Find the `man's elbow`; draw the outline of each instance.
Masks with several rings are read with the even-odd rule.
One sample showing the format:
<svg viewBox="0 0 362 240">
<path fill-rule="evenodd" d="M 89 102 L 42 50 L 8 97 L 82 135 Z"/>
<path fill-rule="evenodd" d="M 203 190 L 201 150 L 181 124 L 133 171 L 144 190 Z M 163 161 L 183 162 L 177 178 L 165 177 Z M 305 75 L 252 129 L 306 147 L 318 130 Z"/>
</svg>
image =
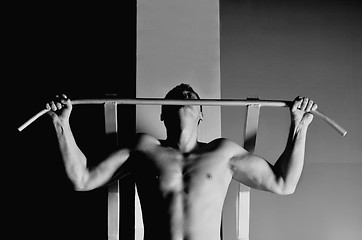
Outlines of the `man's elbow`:
<svg viewBox="0 0 362 240">
<path fill-rule="evenodd" d="M 86 184 L 74 184 L 74 190 L 77 191 L 81 192 L 84 191 L 89 191 L 95 189 Z"/>
<path fill-rule="evenodd" d="M 280 195 L 290 195 L 294 193 L 296 189 L 296 185 L 286 184 L 280 184 L 271 191 L 274 193 Z"/>
<path fill-rule="evenodd" d="M 87 174 L 83 174 L 83 176 L 81 178 L 75 179 L 72 180 L 75 192 L 76 191 L 88 191 L 92 189 L 89 186 L 89 175 Z"/>
<path fill-rule="evenodd" d="M 74 190 L 77 191 L 81 192 L 82 191 L 88 191 L 87 187 L 83 184 L 82 184 L 76 183 L 78 184 L 74 184 Z"/>
<path fill-rule="evenodd" d="M 74 192 L 75 191 L 87 191 L 87 189 L 85 185 L 85 184 L 79 182 L 75 182 L 73 181 Z"/>
<path fill-rule="evenodd" d="M 289 195 L 294 194 L 294 193 L 296 189 L 295 187 L 290 187 L 286 188 L 281 191 L 280 191 L 279 195 Z"/>
</svg>

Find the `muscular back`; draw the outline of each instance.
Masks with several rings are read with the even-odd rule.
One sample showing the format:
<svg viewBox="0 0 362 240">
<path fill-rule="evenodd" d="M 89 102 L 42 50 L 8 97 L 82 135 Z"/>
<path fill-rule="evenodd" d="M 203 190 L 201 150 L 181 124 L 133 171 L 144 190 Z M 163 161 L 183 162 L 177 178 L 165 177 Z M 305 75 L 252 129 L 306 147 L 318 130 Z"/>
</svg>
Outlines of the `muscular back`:
<svg viewBox="0 0 362 240">
<path fill-rule="evenodd" d="M 211 240 L 220 238 L 220 226 L 223 203 L 232 175 L 229 165 L 229 155 L 225 148 L 224 140 L 219 139 L 208 144 L 200 143 L 195 151 L 186 155 L 177 150 L 166 146 L 165 142 L 160 141 L 145 134 L 139 142 L 131 157 L 132 164 L 141 203 L 145 230 L 145 239 L 166 239 L 179 240 L 184 239 Z"/>
</svg>

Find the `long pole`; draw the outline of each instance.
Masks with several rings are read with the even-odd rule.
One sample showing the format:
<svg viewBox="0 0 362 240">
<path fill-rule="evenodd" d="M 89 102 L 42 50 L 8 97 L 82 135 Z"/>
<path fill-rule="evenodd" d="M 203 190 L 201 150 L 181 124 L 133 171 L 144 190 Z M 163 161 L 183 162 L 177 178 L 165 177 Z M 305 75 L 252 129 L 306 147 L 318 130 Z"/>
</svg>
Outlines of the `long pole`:
<svg viewBox="0 0 362 240">
<path fill-rule="evenodd" d="M 149 98 L 138 98 L 136 99 L 91 99 L 73 100 L 71 103 L 75 105 L 80 104 L 103 104 L 107 102 L 114 102 L 118 104 L 133 105 L 192 105 L 215 106 L 241 106 L 256 105 L 272 107 L 285 107 L 290 105 L 293 103 L 290 101 L 264 100 L 253 100 L 245 99 L 247 100 L 231 99 L 200 99 L 196 100 L 192 99 L 181 100 L 173 99 Z"/>
<path fill-rule="evenodd" d="M 240 106 L 257 105 L 261 107 L 290 107 L 293 101 L 275 100 L 260 100 L 248 99 L 244 100 L 236 99 L 202 99 L 196 100 L 192 99 L 182 100 L 151 98 L 124 99 L 110 99 L 90 99 L 72 100 L 72 105 L 91 104 L 103 104 L 107 102 L 113 102 L 118 104 L 129 105 L 192 105 L 215 106 Z M 312 114 L 319 117 L 325 121 L 339 133 L 340 135 L 345 136 L 347 131 L 336 122 L 319 111 L 315 110 L 316 111 L 311 111 Z M 21 131 L 23 130 L 38 118 L 43 115 L 49 111 L 48 109 L 43 109 L 19 127 L 18 130 Z"/>
</svg>

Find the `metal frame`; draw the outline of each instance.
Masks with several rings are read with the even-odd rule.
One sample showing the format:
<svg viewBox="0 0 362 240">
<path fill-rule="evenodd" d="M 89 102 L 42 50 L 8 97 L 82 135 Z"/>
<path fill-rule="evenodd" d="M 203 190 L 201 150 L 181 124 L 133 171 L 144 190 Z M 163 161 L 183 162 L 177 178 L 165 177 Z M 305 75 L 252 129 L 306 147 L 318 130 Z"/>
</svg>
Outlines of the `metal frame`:
<svg viewBox="0 0 362 240">
<path fill-rule="evenodd" d="M 238 240 L 249 240 L 249 231 L 250 209 L 250 188 L 242 184 L 239 184 L 239 192 L 237 196 L 235 208 L 236 208 L 236 229 Z M 108 240 L 119 240 L 120 226 L 119 222 L 120 220 L 120 198 L 119 181 L 117 181 L 109 187 L 108 196 Z M 256 144 L 256 137 L 257 133 L 260 109 L 260 104 L 249 104 L 247 108 L 246 118 L 244 130 L 244 148 L 250 152 L 254 152 Z M 105 118 L 105 133 L 112 136 L 118 134 L 117 117 L 117 102 L 107 102 L 104 104 Z M 117 135 L 113 141 L 118 144 Z M 256 99 L 250 99 L 251 101 Z"/>
<path fill-rule="evenodd" d="M 119 240 L 119 235 L 120 231 L 119 227 L 120 215 L 120 200 L 119 181 L 116 182 L 109 186 L 108 193 L 108 240 Z M 118 145 L 118 135 L 117 112 L 117 102 L 106 102 L 104 105 L 105 127 L 105 132 L 114 144 Z"/>
<path fill-rule="evenodd" d="M 250 187 L 246 186 L 242 184 L 239 184 L 239 190 L 236 201 L 236 222 L 237 240 L 249 240 L 249 233 L 250 211 Z M 256 145 L 256 140 L 259 118 L 260 108 L 260 104 L 252 104 L 247 106 L 246 118 L 245 122 L 244 131 L 244 148 L 250 152 L 254 152 Z"/>
</svg>

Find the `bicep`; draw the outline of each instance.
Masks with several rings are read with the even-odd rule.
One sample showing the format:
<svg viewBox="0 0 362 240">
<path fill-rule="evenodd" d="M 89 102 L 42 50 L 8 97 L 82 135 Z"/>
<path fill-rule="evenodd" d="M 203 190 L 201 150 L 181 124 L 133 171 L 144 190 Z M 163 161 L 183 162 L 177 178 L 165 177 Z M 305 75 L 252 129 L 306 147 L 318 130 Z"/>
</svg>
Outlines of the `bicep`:
<svg viewBox="0 0 362 240">
<path fill-rule="evenodd" d="M 252 188 L 267 191 L 273 192 L 277 192 L 279 181 L 275 174 L 273 170 L 273 166 L 266 160 L 256 155 L 243 150 L 231 159 L 231 166 L 233 173 L 233 179 Z"/>
<path fill-rule="evenodd" d="M 118 179 L 122 177 L 118 170 L 126 163 L 130 156 L 130 149 L 122 149 L 115 152 L 108 157 L 97 166 L 93 169 L 85 176 L 83 190 L 90 190 L 95 188 L 100 187 L 112 181 L 116 180 L 114 175 L 117 175 Z M 115 174 L 118 172 L 119 174 Z"/>
</svg>

